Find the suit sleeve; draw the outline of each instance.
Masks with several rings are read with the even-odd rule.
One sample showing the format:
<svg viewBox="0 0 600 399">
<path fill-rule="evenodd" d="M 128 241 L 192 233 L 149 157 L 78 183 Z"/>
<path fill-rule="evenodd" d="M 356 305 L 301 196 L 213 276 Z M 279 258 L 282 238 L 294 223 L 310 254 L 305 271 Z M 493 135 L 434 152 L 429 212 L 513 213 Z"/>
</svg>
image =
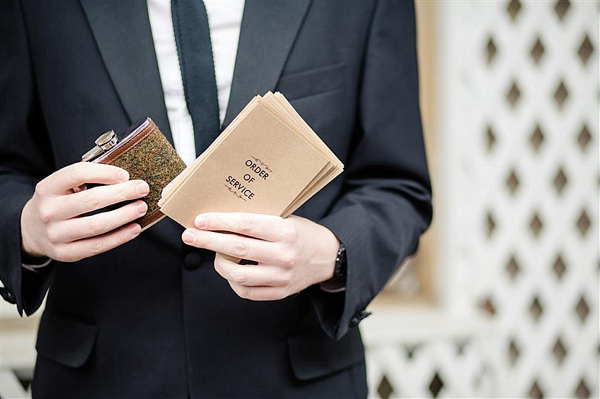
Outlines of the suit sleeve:
<svg viewBox="0 0 600 399">
<path fill-rule="evenodd" d="M 35 84 L 24 20 L 18 0 L 5 0 L 0 3 L 0 101 L 0 227 L 0 279 L 4 287 L 0 288 L 0 292 L 7 301 L 16 303 L 18 312 L 22 315 L 24 310 L 27 316 L 38 309 L 49 286 L 53 268 L 52 264 L 34 272 L 22 267 L 20 219 L 23 207 L 33 194 L 36 182 L 51 172 L 52 159 L 35 88 Z"/>
<path fill-rule="evenodd" d="M 414 5 L 411 1 L 380 1 L 375 7 L 366 46 L 359 102 L 358 137 L 346 164 L 343 193 L 328 215 L 318 222 L 330 229 L 347 248 L 347 268 L 346 291 L 336 294 L 326 293 L 316 287 L 311 287 L 310 297 L 322 327 L 328 335 L 340 340 L 350 327 L 356 326 L 368 314 L 363 310 L 380 291 L 404 259 L 416 251 L 421 233 L 429 226 L 432 217 L 431 190 L 426 161 L 419 104 Z"/>
</svg>

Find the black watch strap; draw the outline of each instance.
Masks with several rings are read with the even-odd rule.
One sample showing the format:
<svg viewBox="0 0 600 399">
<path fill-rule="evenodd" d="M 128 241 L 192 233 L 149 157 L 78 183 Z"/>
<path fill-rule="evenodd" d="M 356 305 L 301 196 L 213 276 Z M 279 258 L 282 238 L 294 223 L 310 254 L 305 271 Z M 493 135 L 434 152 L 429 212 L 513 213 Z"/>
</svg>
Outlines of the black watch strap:
<svg viewBox="0 0 600 399">
<path fill-rule="evenodd" d="M 347 264 L 346 249 L 343 243 L 342 243 L 339 248 L 336 258 L 333 277 L 330 281 L 340 281 L 346 279 L 347 271 Z"/>
</svg>

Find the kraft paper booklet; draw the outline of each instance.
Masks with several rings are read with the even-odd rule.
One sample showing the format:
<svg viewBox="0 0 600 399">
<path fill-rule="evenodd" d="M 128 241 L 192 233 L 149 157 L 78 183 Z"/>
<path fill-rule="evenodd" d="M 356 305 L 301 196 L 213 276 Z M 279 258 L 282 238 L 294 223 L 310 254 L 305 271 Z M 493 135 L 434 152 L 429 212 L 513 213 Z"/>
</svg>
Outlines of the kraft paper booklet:
<svg viewBox="0 0 600 399">
<path fill-rule="evenodd" d="M 162 212 L 185 227 L 193 227 L 194 217 L 203 212 L 249 212 L 287 217 L 343 171 L 343 164 L 299 115 L 281 93 L 268 93 L 264 96 L 256 96 L 205 151 L 164 189 L 158 204 Z"/>
</svg>

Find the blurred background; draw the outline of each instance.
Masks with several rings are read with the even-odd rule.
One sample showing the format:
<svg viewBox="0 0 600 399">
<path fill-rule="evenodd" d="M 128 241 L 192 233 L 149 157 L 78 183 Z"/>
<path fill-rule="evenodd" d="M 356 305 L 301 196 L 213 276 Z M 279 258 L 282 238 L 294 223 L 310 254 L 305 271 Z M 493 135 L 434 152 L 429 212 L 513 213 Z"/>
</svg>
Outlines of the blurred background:
<svg viewBox="0 0 600 399">
<path fill-rule="evenodd" d="M 434 191 L 435 213 L 433 225 L 423 238 L 417 255 L 408 260 L 369 309 L 374 314 L 361 324 L 367 351 L 370 398 L 477 397 L 590 398 L 599 397 L 599 306 L 600 264 L 598 222 L 600 177 L 598 140 L 600 95 L 598 57 L 600 4 L 599 0 L 416 1 L 422 113 Z M 0 398 L 27 397 L 35 357 L 34 344 L 39 315 L 21 320 L 12 305 L 0 303 Z"/>
</svg>

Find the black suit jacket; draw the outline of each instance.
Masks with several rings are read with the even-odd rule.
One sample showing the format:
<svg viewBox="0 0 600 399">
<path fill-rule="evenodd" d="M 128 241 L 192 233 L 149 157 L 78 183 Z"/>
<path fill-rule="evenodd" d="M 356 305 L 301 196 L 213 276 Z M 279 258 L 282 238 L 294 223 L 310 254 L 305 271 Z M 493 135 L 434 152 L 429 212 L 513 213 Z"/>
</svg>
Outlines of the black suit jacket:
<svg viewBox="0 0 600 399">
<path fill-rule="evenodd" d="M 411 1 L 361 1 L 349 2 L 296 0 L 272 2 L 246 1 L 230 100 L 224 125 L 228 124 L 254 95 L 279 89 L 344 163 L 347 170 L 295 213 L 329 227 L 347 247 L 348 273 L 345 292 L 330 295 L 315 286 L 282 301 L 256 302 L 240 299 L 212 267 L 214 253 L 183 246 L 180 237 L 182 229 L 170 220 L 162 221 L 135 240 L 112 251 L 71 264 L 55 262 L 38 273 L 21 270 L 20 212 L 33 192 L 36 182 L 59 168 L 78 161 L 99 133 L 111 128 L 123 132 L 136 118 L 151 116 L 171 141 L 171 137 L 145 1 L 79 0 L 60 1 L 4 0 L 0 6 L 0 273 L 6 298 L 15 300 L 19 312 L 34 313 L 50 285 L 37 343 L 38 356 L 33 387 L 35 397 L 129 398 L 134 397 L 365 397 L 366 389 L 363 348 L 357 327 L 367 306 L 405 257 L 414 252 L 431 218 L 431 192 L 424 151 L 418 97 L 414 10 Z"/>
</svg>

